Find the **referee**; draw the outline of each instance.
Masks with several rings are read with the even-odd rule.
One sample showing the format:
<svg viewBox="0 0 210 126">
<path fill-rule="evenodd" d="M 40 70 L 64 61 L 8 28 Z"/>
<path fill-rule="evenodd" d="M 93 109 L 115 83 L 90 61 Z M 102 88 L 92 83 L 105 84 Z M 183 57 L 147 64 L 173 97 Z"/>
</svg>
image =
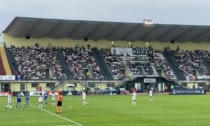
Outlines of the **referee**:
<svg viewBox="0 0 210 126">
<path fill-rule="evenodd" d="M 56 113 L 59 114 L 60 113 L 61 115 L 62 109 L 62 105 L 63 97 L 61 93 L 61 91 L 58 96 L 58 99 L 56 109 Z"/>
</svg>

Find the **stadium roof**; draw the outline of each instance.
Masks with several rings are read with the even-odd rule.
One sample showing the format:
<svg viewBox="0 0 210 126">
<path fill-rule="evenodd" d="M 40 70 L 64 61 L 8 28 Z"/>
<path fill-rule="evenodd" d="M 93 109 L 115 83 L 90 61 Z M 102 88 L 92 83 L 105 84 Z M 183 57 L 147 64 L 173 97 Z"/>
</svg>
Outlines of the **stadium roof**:
<svg viewBox="0 0 210 126">
<path fill-rule="evenodd" d="M 35 38 L 42 38 L 47 36 L 56 39 L 60 39 L 66 37 L 77 40 L 86 38 L 94 40 L 106 39 L 112 41 L 117 40 L 134 41 L 138 40 L 145 41 L 154 41 L 167 42 L 171 41 L 182 42 L 186 41 L 199 42 L 207 41 L 210 42 L 210 26 L 188 25 L 180 25 L 158 24 L 154 24 L 151 26 L 147 26 L 142 23 L 137 23 L 115 22 L 96 21 L 74 20 L 50 19 L 39 18 L 19 17 L 15 17 L 14 19 L 3 32 L 8 34 L 14 37 L 22 37 L 29 36 Z"/>
</svg>

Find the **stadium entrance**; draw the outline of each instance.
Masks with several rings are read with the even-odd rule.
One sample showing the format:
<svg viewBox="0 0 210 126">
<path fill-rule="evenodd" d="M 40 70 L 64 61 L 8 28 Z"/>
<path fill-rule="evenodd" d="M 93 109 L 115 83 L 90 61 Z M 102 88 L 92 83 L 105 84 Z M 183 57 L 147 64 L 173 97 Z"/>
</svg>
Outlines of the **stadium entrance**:
<svg viewBox="0 0 210 126">
<path fill-rule="evenodd" d="M 126 84 L 126 90 L 130 90 L 132 88 L 136 88 L 138 92 L 145 92 L 149 90 L 151 88 L 153 88 L 155 92 L 156 91 L 160 92 L 169 91 L 169 93 L 176 84 L 177 86 L 177 83 L 173 81 L 169 81 L 162 77 L 139 77 L 131 81 L 127 81 Z"/>
<path fill-rule="evenodd" d="M 1 85 L 1 91 L 7 92 L 10 91 L 10 87 L 9 83 L 4 83 L 2 84 Z"/>
</svg>

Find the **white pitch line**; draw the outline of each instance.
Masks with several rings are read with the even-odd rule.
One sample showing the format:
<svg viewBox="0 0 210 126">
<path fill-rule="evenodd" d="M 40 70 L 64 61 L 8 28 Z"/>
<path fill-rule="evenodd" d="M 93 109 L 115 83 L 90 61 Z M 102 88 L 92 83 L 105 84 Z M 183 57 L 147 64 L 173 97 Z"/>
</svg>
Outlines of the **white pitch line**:
<svg viewBox="0 0 210 126">
<path fill-rule="evenodd" d="M 54 125 L 57 126 L 72 126 L 70 125 Z"/>
<path fill-rule="evenodd" d="M 44 109 L 42 109 L 36 106 L 32 105 L 31 106 L 33 107 L 41 110 L 46 112 L 50 114 L 58 117 L 69 122 L 74 123 L 80 126 L 83 124 L 81 124 L 67 118 L 61 116 L 53 113 Z"/>
<path fill-rule="evenodd" d="M 65 108 L 63 109 L 71 109 L 73 107 L 69 105 L 70 106 L 68 106 Z"/>
</svg>

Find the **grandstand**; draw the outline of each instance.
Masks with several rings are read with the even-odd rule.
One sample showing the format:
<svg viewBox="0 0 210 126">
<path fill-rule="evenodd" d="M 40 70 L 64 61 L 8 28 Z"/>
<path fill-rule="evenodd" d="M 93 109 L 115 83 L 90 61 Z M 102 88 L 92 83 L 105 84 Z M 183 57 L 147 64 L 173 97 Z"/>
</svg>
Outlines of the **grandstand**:
<svg viewBox="0 0 210 126">
<path fill-rule="evenodd" d="M 129 91 L 132 87 L 138 88 L 138 91 L 146 91 L 148 86 L 152 86 L 158 91 L 171 91 L 171 88 L 178 84 L 190 88 L 203 88 L 209 90 L 209 82 L 210 63 L 209 56 L 210 50 L 209 46 L 210 38 L 209 34 L 210 30 L 209 26 L 177 25 L 154 24 L 149 27 L 141 23 L 112 22 L 68 20 L 56 19 L 30 18 L 28 17 L 16 17 L 3 32 L 3 40 L 4 44 L 1 48 L 0 64 L 1 84 L 1 90 L 6 92 L 11 91 L 15 92 L 22 91 L 37 91 L 37 87 L 42 87 L 42 91 L 51 91 L 53 90 L 69 92 L 68 84 L 72 84 L 76 88 L 70 89 L 76 93 L 86 87 L 90 88 L 92 92 L 100 93 L 107 88 L 124 88 Z"/>
</svg>

